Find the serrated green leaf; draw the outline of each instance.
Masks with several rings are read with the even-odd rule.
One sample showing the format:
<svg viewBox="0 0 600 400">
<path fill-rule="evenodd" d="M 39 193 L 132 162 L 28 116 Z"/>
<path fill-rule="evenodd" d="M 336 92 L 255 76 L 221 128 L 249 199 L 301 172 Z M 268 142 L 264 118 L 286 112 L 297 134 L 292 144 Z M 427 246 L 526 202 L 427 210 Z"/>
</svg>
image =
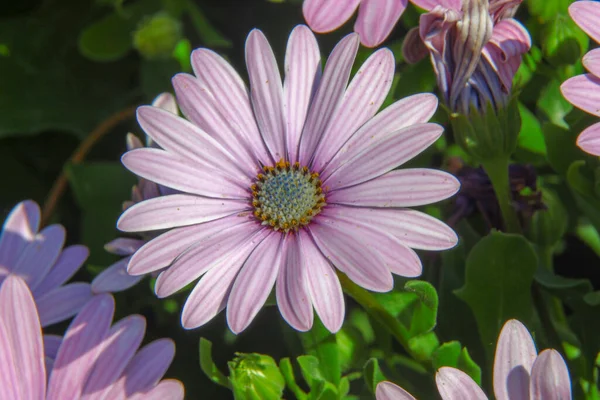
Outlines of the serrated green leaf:
<svg viewBox="0 0 600 400">
<path fill-rule="evenodd" d="M 199 347 L 199 351 L 200 365 L 201 369 L 209 379 L 218 384 L 227 388 L 231 388 L 230 382 L 226 376 L 217 368 L 212 359 L 212 343 L 208 340 L 204 338 L 200 338 Z"/>
<path fill-rule="evenodd" d="M 466 347 L 463 348 L 459 357 L 457 367 L 468 374 L 478 385 L 481 385 L 481 381 L 482 373 L 481 368 L 472 359 Z"/>
<path fill-rule="evenodd" d="M 457 367 L 459 357 L 461 353 L 462 347 L 459 341 L 452 341 L 444 343 L 437 348 L 433 354 L 432 361 L 433 366 L 435 370 L 439 369 L 441 367 L 446 366 L 453 367 Z"/>
</svg>

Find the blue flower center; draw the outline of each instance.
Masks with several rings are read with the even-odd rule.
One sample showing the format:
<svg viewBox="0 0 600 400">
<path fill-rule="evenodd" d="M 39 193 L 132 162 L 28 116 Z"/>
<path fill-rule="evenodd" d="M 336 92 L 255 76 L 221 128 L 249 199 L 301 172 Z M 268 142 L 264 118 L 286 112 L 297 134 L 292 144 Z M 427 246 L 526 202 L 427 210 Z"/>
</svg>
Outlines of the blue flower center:
<svg viewBox="0 0 600 400">
<path fill-rule="evenodd" d="M 267 166 L 263 167 L 264 174 L 258 174 L 256 181 L 251 187 L 253 195 L 254 216 L 263 224 L 284 232 L 291 230 L 297 230 L 301 227 L 309 224 L 312 219 L 320 212 L 325 203 L 325 197 L 322 190 L 318 173 L 311 173 L 308 167 L 301 167 L 299 163 L 292 165 L 288 162 L 281 160 L 273 167 Z"/>
</svg>

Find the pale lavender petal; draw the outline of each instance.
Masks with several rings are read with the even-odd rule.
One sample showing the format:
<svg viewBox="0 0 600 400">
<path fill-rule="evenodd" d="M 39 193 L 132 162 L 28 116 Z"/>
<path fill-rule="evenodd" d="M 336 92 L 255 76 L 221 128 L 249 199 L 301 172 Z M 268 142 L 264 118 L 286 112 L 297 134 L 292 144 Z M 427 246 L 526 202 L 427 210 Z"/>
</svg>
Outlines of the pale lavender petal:
<svg viewBox="0 0 600 400">
<path fill-rule="evenodd" d="M 202 223 L 210 221 L 248 209 L 249 205 L 244 202 L 225 199 L 219 199 L 180 194 L 175 194 L 151 199 L 134 205 L 125 211 L 118 220 L 117 226 L 121 231 L 130 232 L 157 230 Z"/>
<path fill-rule="evenodd" d="M 202 224 L 183 227 L 174 229 L 161 235 L 147 243 L 133 255 L 128 266 L 128 274 L 140 275 L 159 270 L 166 267 L 172 263 L 174 259 L 195 243 L 213 235 L 217 232 L 230 226 L 241 222 L 243 218 L 237 215 L 234 215 Z"/>
<path fill-rule="evenodd" d="M 313 31 L 320 33 L 329 32 L 336 29 L 345 23 L 353 15 L 361 0 L 304 0 L 303 7 L 303 14 L 308 24 Z"/>
<path fill-rule="evenodd" d="M 593 115 L 600 116 L 600 78 L 597 77 L 591 74 L 585 74 L 570 78 L 561 85 L 561 92 L 566 99 L 575 106 Z"/>
<path fill-rule="evenodd" d="M 9 339 L 8 328 L 4 323 L 2 319 L 0 319 L 0 398 L 5 399 L 17 399 L 21 396 L 18 376 L 20 375 L 20 370 L 17 374 L 17 364 L 14 358 L 12 350 L 12 344 Z M 0 290 L 0 299 L 2 300 L 2 304 L 6 304 L 10 299 L 4 299 Z"/>
<path fill-rule="evenodd" d="M 443 127 L 436 124 L 429 123 L 415 125 L 399 130 L 371 143 L 354 157 L 334 171 L 323 182 L 324 187 L 333 190 L 358 184 L 380 176 L 413 158 L 436 141 L 443 134 Z"/>
<path fill-rule="evenodd" d="M 135 174 L 159 184 L 184 192 L 193 193 L 202 196 L 221 198 L 243 198 L 248 196 L 248 189 L 251 184 L 249 180 L 246 184 L 227 175 L 215 168 L 203 167 L 192 161 L 159 149 L 149 148 L 131 150 L 122 156 L 122 163 Z"/>
<path fill-rule="evenodd" d="M 137 394 L 129 398 L 129 400 L 184 400 L 185 392 L 183 384 L 180 381 L 172 379 L 168 379 L 160 382 L 154 388 L 147 392 Z"/>
<path fill-rule="evenodd" d="M 600 156 L 600 123 L 596 123 L 582 131 L 577 140 L 577 145 L 583 150 L 593 155 Z"/>
<path fill-rule="evenodd" d="M 411 0 L 411 4 L 412 3 L 421 8 L 425 10 L 430 11 L 438 5 L 439 5 L 445 8 L 460 11 L 462 6 L 462 0 Z"/>
<path fill-rule="evenodd" d="M 327 61 L 321 81 L 309 109 L 306 122 L 300 139 L 298 159 L 301 164 L 307 165 L 312 161 L 312 157 L 320 142 L 323 134 L 343 97 L 358 48 L 359 44 L 359 36 L 351 33 L 341 40 L 334 48 Z"/>
<path fill-rule="evenodd" d="M 114 298 L 107 294 L 96 296 L 86 305 L 72 322 L 64 336 L 63 342 L 58 352 L 49 381 L 47 400 L 54 400 L 75 399 L 81 396 L 88 375 L 98 357 L 102 342 L 108 334 L 114 311 Z"/>
<path fill-rule="evenodd" d="M 313 305 L 322 322 L 329 331 L 333 333 L 337 332 L 341 327 L 343 323 L 345 312 L 345 308 L 344 299 L 340 283 L 335 271 L 319 250 L 311 237 L 307 234 L 305 230 L 298 231 L 298 240 L 300 244 L 303 261 L 307 266 L 304 270 L 307 288 Z"/>
<path fill-rule="evenodd" d="M 487 400 L 487 397 L 483 391 L 471 377 L 464 372 L 458 369 L 450 367 L 442 367 L 437 372 L 435 377 L 438 390 L 443 400 L 463 400 L 467 399 L 472 400 Z"/>
<path fill-rule="evenodd" d="M 458 243 L 458 238 L 455 232 L 443 222 L 422 212 L 408 209 L 384 209 L 356 208 L 341 206 L 335 207 L 331 206 L 326 209 L 327 215 L 335 215 L 340 218 L 352 218 L 361 224 L 368 225 L 395 236 L 408 246 L 415 249 L 430 250 L 445 250 L 453 247 Z"/>
<path fill-rule="evenodd" d="M 77 282 L 58 287 L 36 298 L 40 320 L 43 327 L 62 321 L 71 317 L 78 313 L 92 297 L 91 287 L 88 283 Z"/>
<path fill-rule="evenodd" d="M 460 189 L 460 182 L 453 176 L 445 172 L 431 169 L 420 169 L 413 169 L 395 170 L 377 178 L 358 185 L 333 191 L 327 193 L 327 203 L 334 203 L 367 207 L 404 207 L 419 206 L 443 200 L 455 194 Z"/>
<path fill-rule="evenodd" d="M 94 294 L 103 293 L 113 293 L 125 290 L 134 286 L 145 276 L 143 275 L 134 276 L 127 273 L 127 266 L 131 258 L 132 257 L 126 257 L 108 267 L 94 278 L 91 284 L 91 289 Z"/>
<path fill-rule="evenodd" d="M 222 261 L 221 264 L 210 269 L 201 279 L 196 285 L 188 297 L 183 308 L 181 320 L 182 320 L 182 326 L 187 329 L 192 329 L 203 325 L 213 318 L 227 306 L 228 299 L 236 277 L 250 254 L 259 243 L 270 233 L 270 229 L 264 229 L 257 234 L 250 240 L 240 247 L 237 252 L 231 253 L 230 258 Z"/>
<path fill-rule="evenodd" d="M 376 114 L 387 95 L 392 84 L 395 66 L 393 53 L 388 49 L 382 49 L 377 51 L 367 59 L 352 79 L 341 101 L 321 137 L 319 146 L 315 150 L 314 159 L 312 169 L 319 171 L 326 165 L 342 146 L 356 131 L 360 127 Z"/>
<path fill-rule="evenodd" d="M 529 32 L 521 23 L 516 20 L 511 18 L 500 21 L 494 27 L 492 35 L 488 42 L 498 47 L 502 54 L 502 59 L 505 62 L 512 57 L 519 56 L 527 52 L 531 47 L 531 38 Z"/>
<path fill-rule="evenodd" d="M 170 112 L 173 114 L 178 115 L 178 108 L 177 103 L 174 96 L 171 93 L 165 92 L 158 95 L 152 102 L 152 106 L 160 108 Z"/>
<path fill-rule="evenodd" d="M 140 148 L 144 147 L 143 143 L 141 141 L 136 135 L 132 133 L 128 133 L 126 136 L 126 147 L 128 151 L 138 148 Z"/>
<path fill-rule="evenodd" d="M 577 1 L 572 3 L 569 7 L 569 13 L 572 18 L 582 30 L 583 30 L 594 40 L 598 43 L 600 43 L 600 27 L 598 23 L 600 19 L 600 4 L 595 1 L 589 1 L 585 0 L 583 1 Z"/>
<path fill-rule="evenodd" d="M 25 247 L 12 272 L 22 277 L 33 291 L 36 287 L 45 277 L 59 256 L 65 241 L 66 231 L 61 225 L 52 225 L 45 228 Z"/>
<path fill-rule="evenodd" d="M 207 237 L 192 246 L 174 260 L 168 268 L 160 274 L 156 282 L 155 291 L 158 297 L 166 297 L 176 292 L 195 280 L 211 268 L 215 268 L 224 263 L 245 244 L 252 240 L 254 234 L 264 228 L 259 224 L 250 220 L 244 220 L 239 223 L 222 229 Z"/>
<path fill-rule="evenodd" d="M 592 50 L 585 54 L 582 60 L 583 64 L 587 70 L 597 77 L 600 76 L 600 49 L 597 48 Z"/>
<path fill-rule="evenodd" d="M 0 288 L 0 323 L 6 332 L 0 332 L 7 337 L 8 346 L 12 351 L 12 357 L 0 350 L 0 360 L 5 361 L 12 359 L 12 364 L 0 366 L 1 375 L 7 374 L 7 379 L 14 379 L 14 381 L 3 381 L 4 376 L 0 377 L 1 386 L 9 386 L 6 391 L 18 394 L 11 399 L 43 399 L 46 388 L 46 378 L 42 337 L 40 322 L 33 297 L 25 281 L 18 277 L 9 275 L 3 282 Z"/>
<path fill-rule="evenodd" d="M 62 343 L 62 336 L 55 335 L 49 334 L 44 334 L 43 337 L 44 352 L 46 357 L 53 359 L 55 359 L 58 353 L 59 348 Z"/>
<path fill-rule="evenodd" d="M 289 154 L 289 161 L 293 163 L 297 161 L 298 146 L 307 115 L 310 102 L 314 95 L 319 83 L 321 75 L 321 60 L 318 45 L 312 32 L 305 25 L 298 25 L 291 33 L 288 41 L 285 59 L 285 78 L 283 90 L 283 107 L 286 122 L 287 142 L 287 150 Z"/>
<path fill-rule="evenodd" d="M 109 253 L 121 256 L 128 256 L 134 254 L 139 248 L 145 244 L 145 241 L 139 239 L 129 238 L 117 238 L 106 244 L 103 248 Z"/>
<path fill-rule="evenodd" d="M 230 329 L 233 333 L 237 334 L 244 330 L 252 321 L 268 297 L 274 284 L 282 262 L 281 241 L 282 235 L 278 232 L 273 232 L 258 245 L 248 258 L 236 278 L 227 303 L 227 321 Z"/>
<path fill-rule="evenodd" d="M 354 29 L 360 35 L 362 44 L 368 47 L 375 47 L 382 43 L 389 35 L 400 17 L 407 6 L 408 0 L 362 0 L 359 8 L 358 17 Z"/>
<path fill-rule="evenodd" d="M 497 400 L 507 400 L 519 398 L 527 399 L 529 391 L 530 374 L 532 366 L 536 358 L 537 354 L 533 340 L 527 328 L 519 321 L 513 319 L 506 322 L 501 331 L 498 339 L 494 361 L 493 380 L 494 392 Z"/>
<path fill-rule="evenodd" d="M 253 150 L 256 157 L 261 164 L 267 165 L 273 162 L 259 132 L 251 105 L 247 88 L 239 75 L 225 59 L 213 51 L 201 48 L 193 51 L 191 56 L 194 72 L 199 81 L 214 95 L 213 107 L 218 107 L 235 127 L 238 134 L 246 139 Z"/>
<path fill-rule="evenodd" d="M 427 122 L 433 115 L 437 108 L 438 102 L 437 97 L 431 94 L 417 94 L 400 100 L 389 106 L 363 125 L 347 142 L 334 157 L 323 171 L 321 175 L 324 177 L 330 176 L 331 172 L 354 157 L 365 148 L 375 141 L 387 136 L 391 133 L 413 125 Z"/>
<path fill-rule="evenodd" d="M 400 387 L 392 383 L 387 381 L 383 381 L 378 384 L 376 388 L 376 400 L 415 400 L 415 398 L 406 391 Z"/>
<path fill-rule="evenodd" d="M 307 270 L 313 268 L 304 257 L 299 242 L 299 238 L 294 235 L 288 235 L 284 237 L 281 250 L 283 253 L 282 264 L 279 270 L 276 283 L 276 298 L 278 307 L 284 319 L 295 329 L 303 332 L 307 331 L 312 327 L 313 321 L 313 313 L 311 299 L 308 291 Z"/>
<path fill-rule="evenodd" d="M 94 364 L 93 368 L 90 372 L 84 386 L 82 400 L 101 399 L 107 398 L 106 395 L 111 391 L 111 387 L 118 379 L 134 356 L 143 339 L 146 327 L 146 320 L 141 316 L 137 315 L 133 315 L 122 319 L 113 325 L 110 329 L 106 337 L 101 344 L 100 354 Z"/>
<path fill-rule="evenodd" d="M 411 64 L 415 64 L 426 57 L 429 53 L 422 40 L 420 36 L 419 27 L 414 27 L 408 31 L 403 41 L 402 46 L 402 54 L 407 63 Z"/>
<path fill-rule="evenodd" d="M 38 204 L 30 200 L 25 200 L 16 205 L 11 211 L 4 222 L 0 239 L 0 274 L 9 272 L 17 261 L 21 253 L 30 241 L 32 241 L 39 228 L 40 218 L 41 214 Z M 8 271 L 4 270 L 8 267 Z"/>
<path fill-rule="evenodd" d="M 68 247 L 63 250 L 58 259 L 44 279 L 35 289 L 34 292 L 35 297 L 38 298 L 42 296 L 46 293 L 62 285 L 70 279 L 81 267 L 89 255 L 89 251 L 87 247 L 82 245 L 74 245 Z"/>
<path fill-rule="evenodd" d="M 313 239 L 324 256 L 337 268 L 344 273 L 357 284 L 372 291 L 385 292 L 393 289 L 393 277 L 389 270 L 386 266 L 378 248 L 374 248 L 372 243 L 366 243 L 362 231 L 343 222 L 333 223 L 328 219 L 320 218 L 312 223 L 309 227 Z"/>
<path fill-rule="evenodd" d="M 551 349 L 546 349 L 540 353 L 532 367 L 530 389 L 530 399 L 556 400 L 571 400 L 571 381 L 566 363 L 558 351 Z"/>
</svg>

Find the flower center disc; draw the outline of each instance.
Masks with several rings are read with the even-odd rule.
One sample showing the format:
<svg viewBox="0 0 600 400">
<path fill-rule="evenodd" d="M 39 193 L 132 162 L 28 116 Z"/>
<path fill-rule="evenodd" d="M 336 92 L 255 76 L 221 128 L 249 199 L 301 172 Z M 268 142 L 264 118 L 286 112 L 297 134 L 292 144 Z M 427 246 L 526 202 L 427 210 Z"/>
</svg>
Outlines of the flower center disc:
<svg viewBox="0 0 600 400">
<path fill-rule="evenodd" d="M 267 166 L 263 167 L 264 174 L 258 174 L 255 182 L 252 186 L 254 215 L 263 225 L 267 225 L 276 230 L 281 230 L 285 232 L 292 230 L 296 231 L 301 227 L 309 224 L 313 217 L 317 215 L 325 204 L 325 197 L 322 191 L 321 184 L 318 173 L 311 173 L 308 167 L 301 167 L 299 163 L 292 165 L 288 162 L 281 160 L 273 167 Z"/>
</svg>

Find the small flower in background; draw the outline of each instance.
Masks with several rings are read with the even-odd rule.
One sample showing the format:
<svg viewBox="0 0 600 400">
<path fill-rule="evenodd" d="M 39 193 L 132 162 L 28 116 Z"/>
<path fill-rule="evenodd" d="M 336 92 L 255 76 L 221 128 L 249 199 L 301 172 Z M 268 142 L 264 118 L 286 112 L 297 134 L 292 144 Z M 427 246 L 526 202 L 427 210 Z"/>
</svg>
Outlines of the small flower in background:
<svg viewBox="0 0 600 400">
<path fill-rule="evenodd" d="M 391 86 L 394 69 L 393 54 L 387 49 L 378 50 L 365 62 L 348 86 L 349 76 L 359 44 L 358 34 L 347 35 L 333 50 L 321 75 L 319 49 L 313 34 L 304 26 L 297 26 L 290 35 L 285 60 L 285 78 L 283 84 L 271 46 L 260 30 L 251 31 L 246 43 L 246 57 L 251 87 L 249 93 L 240 77 L 224 59 L 208 49 L 198 49 L 191 54 L 195 76 L 180 74 L 172 78 L 179 106 L 187 120 L 156 107 L 139 107 L 137 120 L 145 131 L 162 149 L 138 148 L 123 155 L 123 164 L 139 176 L 181 192 L 144 201 L 125 210 L 117 225 L 125 232 L 168 230 L 142 247 L 132 257 L 127 272 L 136 276 L 167 268 L 157 277 L 156 292 L 159 297 L 169 296 L 201 277 L 183 307 L 182 322 L 187 329 L 202 326 L 226 307 L 229 327 L 235 334 L 244 330 L 258 313 L 275 284 L 278 307 L 288 323 L 302 332 L 313 326 L 313 305 L 327 329 L 338 331 L 344 319 L 344 299 L 334 266 L 363 288 L 385 292 L 393 288 L 392 273 L 409 277 L 421 275 L 421 262 L 412 248 L 431 250 L 451 249 L 457 242 L 457 236 L 447 225 L 425 214 L 405 208 L 435 202 L 453 195 L 458 189 L 458 180 L 444 172 L 427 169 L 392 170 L 430 146 L 442 133 L 440 125 L 427 123 L 438 105 L 435 96 L 422 93 L 399 101 L 376 115 Z"/>
<path fill-rule="evenodd" d="M 507 400 L 518 399 L 522 400 L 553 399 L 567 400 L 571 399 L 571 382 L 568 369 L 560 353 L 553 349 L 546 349 L 538 355 L 531 335 L 522 323 L 514 319 L 506 322 L 500 333 L 495 354 L 493 377 L 493 387 L 496 400 Z M 470 376 L 458 369 L 450 367 L 441 367 L 436 374 L 436 382 L 439 393 L 443 400 L 487 400 L 485 393 Z M 378 384 L 376 391 L 376 400 L 414 400 L 415 398 L 403 389 L 393 383 L 385 381 Z"/>
<path fill-rule="evenodd" d="M 35 301 L 24 280 L 16 276 L 7 276 L 0 289 L 0 398 L 5 399 L 104 399 L 126 399 L 167 400 L 184 399 L 184 387 L 179 381 L 170 379 L 160 381 L 174 357 L 174 344 L 170 339 L 157 339 L 138 350 L 146 330 L 145 319 L 137 315 L 128 316 L 111 326 L 114 310 L 114 300 L 110 294 L 97 295 L 85 305 L 71 323 L 62 340 L 55 336 L 43 337 Z"/>
<path fill-rule="evenodd" d="M 89 255 L 87 247 L 80 245 L 74 245 L 63 249 L 66 233 L 63 226 L 56 224 L 44 228 L 40 231 L 40 220 L 41 214 L 39 206 L 31 200 L 25 200 L 14 207 L 4 223 L 0 240 L 0 283 L 10 275 L 17 275 L 24 279 L 30 287 L 36 302 L 42 326 L 53 324 L 67 319 L 75 315 L 92 296 L 89 283 L 77 282 L 65 284 L 80 268 Z"/>
<path fill-rule="evenodd" d="M 561 90 L 564 97 L 575 106 L 595 116 L 600 116 L 600 67 L 600 49 L 595 49 L 588 52 L 583 58 L 582 62 L 589 73 L 570 78 L 561 85 Z M 595 41 L 600 44 L 600 3 L 593 1 L 577 1 L 569 6 L 569 13 L 575 23 Z M 600 156 L 600 123 L 596 123 L 585 129 L 578 137 L 577 144 L 581 149 L 593 155 Z"/>
<path fill-rule="evenodd" d="M 139 238 L 118 238 L 106 244 L 105 248 L 109 253 L 125 257 L 108 267 L 94 278 L 91 285 L 94 294 L 122 291 L 136 285 L 145 275 L 128 275 L 127 266 L 132 254 L 157 235 L 151 232 L 139 233 Z M 123 203 L 123 211 L 135 204 L 145 200 L 157 197 L 161 195 L 172 193 L 172 191 L 146 179 L 140 178 L 137 185 L 132 188 L 131 200 Z M 163 93 L 154 100 L 152 105 L 178 115 L 178 108 L 174 97 L 169 93 Z M 141 141 L 133 134 L 129 133 L 126 137 L 127 151 L 145 147 Z M 158 147 L 148 137 L 148 147 Z"/>
</svg>

